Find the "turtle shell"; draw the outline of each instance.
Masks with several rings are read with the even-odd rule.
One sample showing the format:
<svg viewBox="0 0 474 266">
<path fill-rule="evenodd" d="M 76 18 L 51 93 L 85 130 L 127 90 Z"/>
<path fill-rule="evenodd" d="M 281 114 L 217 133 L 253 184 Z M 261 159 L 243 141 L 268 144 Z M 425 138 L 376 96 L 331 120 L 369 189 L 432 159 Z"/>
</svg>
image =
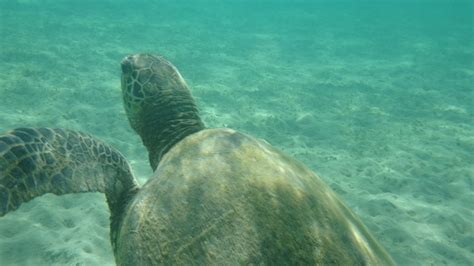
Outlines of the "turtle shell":
<svg viewBox="0 0 474 266">
<path fill-rule="evenodd" d="M 392 265 L 393 261 L 381 245 L 377 242 L 359 219 L 320 178 L 303 164 L 295 160 L 263 141 L 230 129 L 206 129 L 190 135 L 178 143 L 163 157 L 151 179 L 143 187 L 131 201 L 120 229 L 117 244 L 117 263 L 124 265 L 179 264 L 191 265 L 211 264 L 224 265 L 243 264 L 292 265 L 296 264 L 353 265 Z"/>
</svg>

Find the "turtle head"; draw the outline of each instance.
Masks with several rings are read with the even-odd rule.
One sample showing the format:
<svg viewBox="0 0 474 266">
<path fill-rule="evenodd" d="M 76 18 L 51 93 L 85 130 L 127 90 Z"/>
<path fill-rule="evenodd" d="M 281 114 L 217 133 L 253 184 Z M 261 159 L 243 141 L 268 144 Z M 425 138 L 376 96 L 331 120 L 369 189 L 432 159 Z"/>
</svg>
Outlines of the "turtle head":
<svg viewBox="0 0 474 266">
<path fill-rule="evenodd" d="M 149 54 L 136 54 L 125 57 L 121 63 L 122 73 L 122 93 L 124 101 L 124 106 L 131 126 L 140 136 L 149 153 L 150 163 L 153 169 L 155 169 L 163 155 L 175 144 L 187 136 L 205 128 L 199 116 L 195 102 L 186 83 L 175 66 L 163 57 Z"/>
<path fill-rule="evenodd" d="M 180 92 L 184 92 L 190 95 L 188 87 L 178 71 L 171 63 L 162 57 L 148 54 L 136 54 L 125 57 L 121 63 L 122 73 L 122 93 L 124 101 L 124 106 L 132 128 L 140 134 L 143 127 L 150 126 L 143 123 L 145 116 L 152 115 L 144 112 L 148 105 L 154 105 L 159 104 L 163 105 L 163 100 L 171 101 L 174 99 L 163 99 L 167 95 L 171 96 Z"/>
</svg>

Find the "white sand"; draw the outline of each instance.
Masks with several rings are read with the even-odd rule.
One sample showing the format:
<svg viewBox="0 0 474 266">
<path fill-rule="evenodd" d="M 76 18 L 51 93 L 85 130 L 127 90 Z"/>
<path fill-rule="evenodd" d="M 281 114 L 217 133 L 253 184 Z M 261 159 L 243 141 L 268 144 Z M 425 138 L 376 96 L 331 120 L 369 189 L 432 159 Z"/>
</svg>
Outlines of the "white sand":
<svg viewBox="0 0 474 266">
<path fill-rule="evenodd" d="M 357 21 L 346 21 L 351 11 L 333 14 L 304 12 L 291 25 L 276 19 L 297 11 L 290 8 L 278 8 L 267 14 L 256 14 L 244 7 L 224 14 L 190 8 L 178 11 L 168 6 L 161 11 L 149 10 L 125 16 L 121 7 L 105 14 L 98 9 L 88 10 L 59 5 L 57 9 L 16 7 L 4 14 L 0 58 L 0 131 L 22 126 L 66 127 L 90 133 L 118 148 L 128 158 L 142 184 L 151 174 L 145 151 L 138 138 L 129 127 L 121 104 L 118 62 L 126 53 L 148 51 L 162 53 L 175 63 L 191 86 L 200 106 L 203 119 L 210 127 L 231 127 L 264 139 L 302 161 L 317 172 L 347 203 L 362 219 L 400 265 L 474 265 L 474 191 L 474 159 L 473 94 L 474 74 L 468 67 L 474 52 L 467 42 L 457 41 L 463 33 L 463 22 L 452 28 L 441 28 L 438 34 L 421 20 L 433 15 L 442 25 L 445 13 L 403 16 L 407 21 L 387 35 L 385 26 L 373 22 L 374 16 L 397 16 L 378 12 L 360 13 Z M 58 196 L 48 195 L 38 198 L 0 219 L 0 265 L 114 265 L 108 232 L 108 212 L 104 197 L 99 194 Z M 144 18 L 156 18 L 158 14 L 161 18 L 145 28 Z M 245 21 L 233 13 L 247 13 Z M 279 24 L 270 28 L 269 23 Z"/>
</svg>

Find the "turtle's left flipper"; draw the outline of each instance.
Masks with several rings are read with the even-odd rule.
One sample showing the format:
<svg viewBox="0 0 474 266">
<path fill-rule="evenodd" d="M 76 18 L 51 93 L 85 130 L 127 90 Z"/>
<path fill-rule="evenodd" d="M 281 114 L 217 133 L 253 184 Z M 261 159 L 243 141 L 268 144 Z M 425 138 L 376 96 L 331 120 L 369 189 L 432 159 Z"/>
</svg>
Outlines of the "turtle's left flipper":
<svg viewBox="0 0 474 266">
<path fill-rule="evenodd" d="M 22 203 L 47 193 L 53 193 L 59 195 L 70 193 L 87 192 L 105 192 L 113 216 L 114 209 L 118 207 L 124 196 L 138 189 L 138 185 L 125 158 L 116 150 L 87 134 L 65 129 L 35 128 L 18 128 L 0 136 L 0 217 L 13 210 L 17 209 Z"/>
</svg>

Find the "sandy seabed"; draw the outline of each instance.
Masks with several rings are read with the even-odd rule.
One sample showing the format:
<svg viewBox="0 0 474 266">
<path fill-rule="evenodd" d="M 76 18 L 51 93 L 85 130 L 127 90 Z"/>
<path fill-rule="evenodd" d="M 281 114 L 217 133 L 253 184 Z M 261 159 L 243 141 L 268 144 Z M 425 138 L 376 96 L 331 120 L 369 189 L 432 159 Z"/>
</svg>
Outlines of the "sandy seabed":
<svg viewBox="0 0 474 266">
<path fill-rule="evenodd" d="M 1 2 L 0 81 L 0 131 L 27 126 L 62 127 L 88 132 L 117 148 L 128 158 L 140 182 L 144 183 L 151 175 L 145 150 L 129 126 L 121 105 L 119 63 L 122 57 L 130 53 L 143 51 L 161 53 L 174 62 L 190 85 L 200 107 L 203 118 L 209 127 L 230 127 L 264 139 L 302 161 L 321 176 L 362 219 L 400 265 L 470 265 L 474 264 L 473 205 L 474 158 L 473 87 L 474 82 L 472 38 L 465 37 L 473 32 L 463 20 L 465 13 L 450 15 L 464 8 L 452 6 L 421 11 L 370 7 L 340 9 L 277 5 L 258 13 L 243 4 L 234 7 L 215 5 L 212 9 L 176 4 L 149 7 L 134 13 L 124 12 L 127 3 L 115 4 L 108 2 L 95 6 L 72 6 L 67 0 L 44 6 L 35 1 L 20 1 L 15 4 Z M 109 237 L 109 214 L 104 196 L 96 193 L 77 195 L 45 195 L 0 218 L 0 265 L 114 265 Z M 403 21 L 398 20 L 402 12 L 408 12 Z M 289 22 L 280 18 L 295 17 Z"/>
</svg>

